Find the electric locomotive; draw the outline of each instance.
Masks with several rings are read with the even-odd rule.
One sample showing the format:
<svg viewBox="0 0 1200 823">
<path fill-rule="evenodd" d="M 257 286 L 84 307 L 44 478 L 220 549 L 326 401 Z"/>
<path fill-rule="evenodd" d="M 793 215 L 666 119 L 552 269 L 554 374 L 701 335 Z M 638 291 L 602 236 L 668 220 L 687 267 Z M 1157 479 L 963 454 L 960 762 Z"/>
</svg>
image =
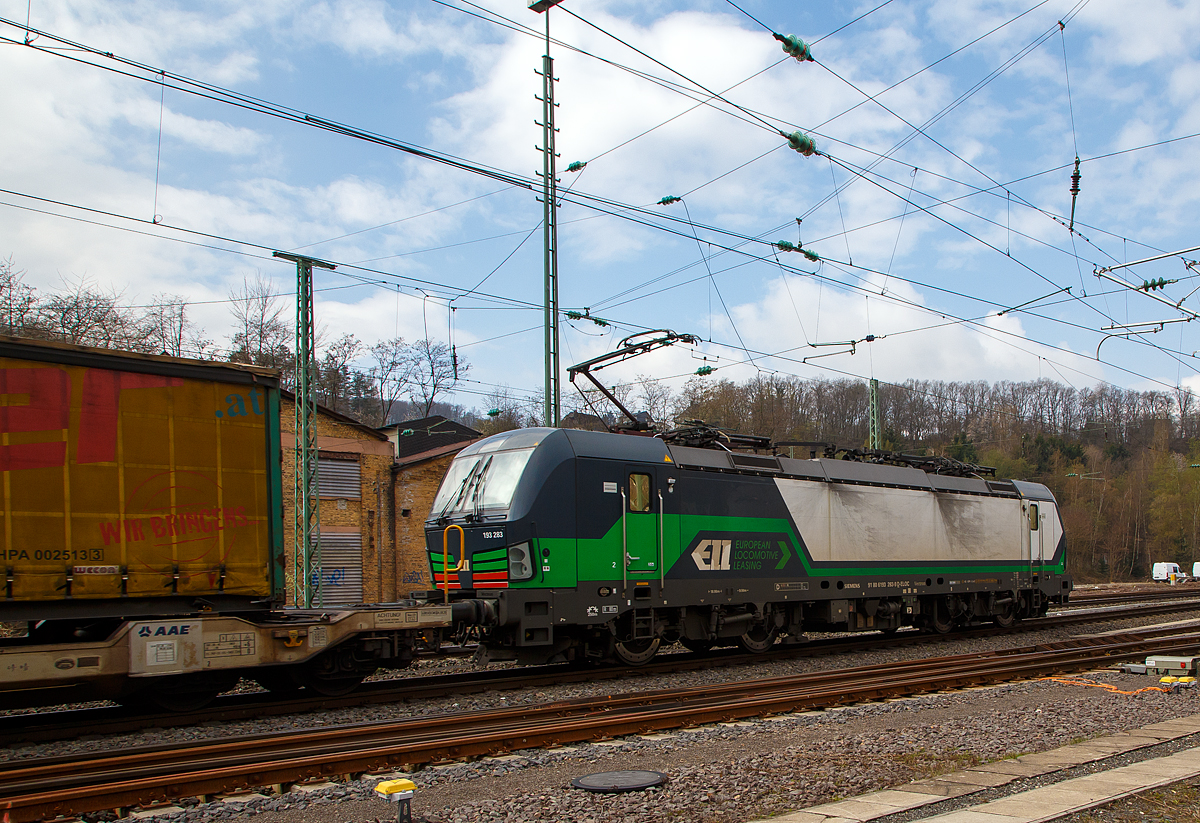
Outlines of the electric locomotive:
<svg viewBox="0 0 1200 823">
<path fill-rule="evenodd" d="M 1065 569 L 1065 537 L 1056 501 L 1045 485 L 989 478 L 982 467 L 878 452 L 812 451 L 809 459 L 684 445 L 658 437 L 534 427 L 498 434 L 463 449 L 448 470 L 425 527 L 435 598 L 461 604 L 455 614 L 473 614 L 470 627 L 487 659 L 537 663 L 592 659 L 636 665 L 649 661 L 663 644 L 677 641 L 694 650 L 735 643 L 752 652 L 766 652 L 776 641 L 802 642 L 807 631 L 892 631 L 907 625 L 944 633 L 960 625 L 991 621 L 1004 628 L 1067 600 L 1073 584 Z"/>
</svg>

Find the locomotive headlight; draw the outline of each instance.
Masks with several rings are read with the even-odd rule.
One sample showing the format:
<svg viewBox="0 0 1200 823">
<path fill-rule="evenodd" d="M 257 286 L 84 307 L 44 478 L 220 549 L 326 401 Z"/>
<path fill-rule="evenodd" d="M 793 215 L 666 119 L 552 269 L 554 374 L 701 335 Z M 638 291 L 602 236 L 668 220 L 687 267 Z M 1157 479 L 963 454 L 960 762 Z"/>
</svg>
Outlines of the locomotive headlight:
<svg viewBox="0 0 1200 823">
<path fill-rule="evenodd" d="M 508 547 L 508 576 L 510 580 L 524 580 L 533 577 L 534 567 L 532 562 L 529 541 Z"/>
</svg>

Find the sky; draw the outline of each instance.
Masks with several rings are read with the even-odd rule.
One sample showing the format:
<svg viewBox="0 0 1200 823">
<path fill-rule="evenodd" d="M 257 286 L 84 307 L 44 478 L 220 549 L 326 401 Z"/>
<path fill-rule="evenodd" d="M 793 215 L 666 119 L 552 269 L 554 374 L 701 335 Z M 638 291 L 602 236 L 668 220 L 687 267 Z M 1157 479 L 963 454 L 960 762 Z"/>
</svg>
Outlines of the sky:
<svg viewBox="0 0 1200 823">
<path fill-rule="evenodd" d="M 870 0 L 866 3 L 785 0 L 567 0 L 549 13 L 558 109 L 560 307 L 607 320 L 608 326 L 562 317 L 563 367 L 613 349 L 628 334 L 663 328 L 699 336 L 703 342 L 658 351 L 603 373 L 610 383 L 650 374 L 677 389 L 703 365 L 739 382 L 760 374 L 907 380 L 1055 380 L 1081 389 L 1103 382 L 1141 390 L 1200 389 L 1200 322 L 1181 322 L 1200 310 L 1194 251 L 1109 272 L 1135 287 L 1158 277 L 1172 282 L 1150 294 L 1096 275 L 1097 269 L 1200 246 L 1200 3 L 1146 0 L 1135 7 L 1115 0 Z M 327 341 L 350 332 L 367 346 L 394 337 L 448 340 L 471 369 L 452 399 L 485 410 L 496 390 L 533 398 L 542 387 L 541 69 L 547 15 L 528 10 L 526 0 L 322 0 L 318 2 L 132 2 L 0 0 L 0 252 L 39 290 L 85 280 L 138 306 L 166 293 L 186 299 L 190 318 L 222 347 L 233 330 L 228 296 L 248 279 L 267 278 L 291 313 L 296 271 L 271 251 L 310 255 L 339 266 L 316 274 L 316 316 Z M 774 32 L 811 43 L 812 62 L 785 55 Z M 793 152 L 784 136 L 800 130 L 815 140 L 816 154 Z M 384 138 L 383 144 L 314 125 L 313 118 Z M 1082 177 L 1071 230 L 1071 173 L 1078 155 Z M 457 166 L 402 150 L 400 145 L 463 161 Z M 810 250 L 819 260 L 772 245 L 781 241 Z"/>
</svg>

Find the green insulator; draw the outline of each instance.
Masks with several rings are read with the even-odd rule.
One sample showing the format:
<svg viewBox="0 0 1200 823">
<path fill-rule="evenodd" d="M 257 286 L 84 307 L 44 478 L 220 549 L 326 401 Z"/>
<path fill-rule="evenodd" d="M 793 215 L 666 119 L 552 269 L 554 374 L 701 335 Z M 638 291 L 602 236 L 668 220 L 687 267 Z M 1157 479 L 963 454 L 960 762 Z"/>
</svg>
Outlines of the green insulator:
<svg viewBox="0 0 1200 823">
<path fill-rule="evenodd" d="M 666 196 L 659 201 L 658 201 L 657 205 L 670 205 L 681 201 L 681 198 L 676 196 Z"/>
<path fill-rule="evenodd" d="M 782 35 L 778 33 L 773 33 L 773 37 L 781 43 L 783 51 L 800 62 L 813 61 L 813 59 L 809 45 L 799 38 L 794 35 Z"/>
<path fill-rule="evenodd" d="M 806 258 L 813 262 L 819 262 L 820 258 L 818 254 L 810 250 L 806 249 L 800 249 Z"/>
<path fill-rule="evenodd" d="M 583 170 L 586 166 L 588 162 L 582 161 L 576 161 L 569 164 L 566 169 L 566 172 L 577 172 Z"/>
<path fill-rule="evenodd" d="M 601 318 L 594 318 L 590 318 L 592 322 L 601 327 L 606 327 L 610 325 L 608 321 Z"/>
<path fill-rule="evenodd" d="M 584 316 L 581 312 L 575 311 L 567 311 L 566 316 L 571 320 L 580 320 L 584 318 Z"/>
<path fill-rule="evenodd" d="M 807 157 L 817 153 L 815 141 L 809 136 L 799 131 L 789 134 L 784 134 L 789 143 L 789 147 Z"/>
<path fill-rule="evenodd" d="M 413 436 L 415 433 L 412 428 L 401 431 L 401 436 Z"/>
<path fill-rule="evenodd" d="M 487 414 L 490 417 L 496 417 L 500 415 L 501 411 L 497 408 L 493 408 L 488 411 Z"/>
<path fill-rule="evenodd" d="M 794 252 L 799 250 L 796 246 L 785 240 L 781 240 L 776 242 L 774 245 L 778 250 Z"/>
<path fill-rule="evenodd" d="M 699 376 L 707 376 L 712 374 L 716 370 L 712 367 L 707 365 L 701 367 L 696 370 L 695 374 Z"/>
</svg>

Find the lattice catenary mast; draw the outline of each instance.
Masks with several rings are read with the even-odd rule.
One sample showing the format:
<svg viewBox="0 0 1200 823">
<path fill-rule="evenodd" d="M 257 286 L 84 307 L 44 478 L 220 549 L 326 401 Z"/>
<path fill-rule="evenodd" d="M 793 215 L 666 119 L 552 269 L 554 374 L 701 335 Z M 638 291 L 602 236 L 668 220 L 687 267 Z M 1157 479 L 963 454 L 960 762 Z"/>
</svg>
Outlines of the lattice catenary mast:
<svg viewBox="0 0 1200 823">
<path fill-rule="evenodd" d="M 555 107 L 553 63 L 550 53 L 549 9 L 563 0 L 536 0 L 528 5 L 531 10 L 546 15 L 545 52 L 542 63 L 543 93 L 539 99 L 543 102 L 543 142 L 542 147 L 543 161 L 544 247 L 545 403 L 544 408 L 545 425 L 557 427 L 561 421 L 558 303 L 557 216 L 557 191 L 554 112 Z"/>
<path fill-rule="evenodd" d="M 316 406 L 317 364 L 315 345 L 312 270 L 314 266 L 331 270 L 337 267 L 333 264 L 312 258 L 276 251 L 273 256 L 295 262 L 297 269 L 297 289 L 295 355 L 295 462 L 293 551 L 293 601 L 295 606 L 306 608 L 324 605 L 321 589 L 322 569 L 320 543 L 318 468 L 318 452 L 315 427 L 317 418 Z"/>
</svg>

